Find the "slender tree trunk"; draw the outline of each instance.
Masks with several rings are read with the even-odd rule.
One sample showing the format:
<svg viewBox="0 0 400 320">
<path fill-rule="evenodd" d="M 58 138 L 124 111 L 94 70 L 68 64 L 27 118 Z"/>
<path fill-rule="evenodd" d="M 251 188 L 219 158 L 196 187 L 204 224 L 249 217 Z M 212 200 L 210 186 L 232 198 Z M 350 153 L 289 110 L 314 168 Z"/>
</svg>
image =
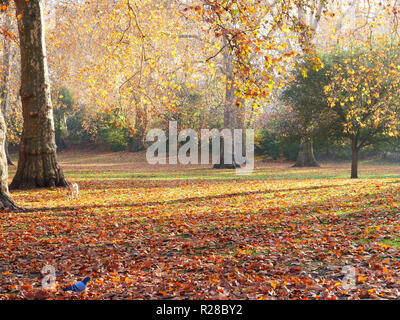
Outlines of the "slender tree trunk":
<svg viewBox="0 0 400 320">
<path fill-rule="evenodd" d="M 1 90 L 0 94 L 1 102 L 1 109 L 6 127 L 7 129 L 8 111 L 9 98 L 10 76 L 10 67 L 11 45 L 10 41 L 12 41 L 5 36 L 4 35 L 3 46 L 3 69 L 0 90 Z M 13 165 L 9 155 L 8 148 L 8 135 L 6 129 L 5 136 L 5 147 L 6 157 L 8 165 Z M 11 28 L 11 19 L 9 15 L 5 13 L 4 17 L 5 21 L 4 26 L 7 31 Z"/>
<path fill-rule="evenodd" d="M 351 178 L 354 179 L 358 178 L 358 153 L 359 149 L 357 146 L 357 141 L 356 139 L 352 139 L 351 142 L 352 151 L 352 155 L 351 174 Z"/>
<path fill-rule="evenodd" d="M 20 93 L 22 102 L 24 125 L 20 143 L 18 167 L 16 174 L 10 186 L 11 189 L 23 189 L 41 187 L 67 186 L 62 169 L 58 164 L 56 156 L 55 130 L 54 128 L 53 109 L 50 96 L 50 89 L 44 35 L 43 0 L 15 0 L 17 12 L 21 17 L 18 22 L 21 56 L 21 88 Z"/>
<path fill-rule="evenodd" d="M 139 107 L 136 109 L 135 116 L 135 132 L 133 136 L 132 151 L 141 151 L 145 149 L 145 136 L 147 125 L 147 113 L 144 107 Z"/>
<path fill-rule="evenodd" d="M 2 113 L 0 111 L 0 210 L 18 210 L 22 209 L 18 207 L 11 198 L 9 194 L 8 187 L 8 169 L 6 155 L 5 151 L 5 147 L 6 127 Z"/>
<path fill-rule="evenodd" d="M 234 79 L 233 68 L 233 56 L 227 47 L 224 52 L 224 58 L 226 81 L 225 97 L 224 116 L 224 129 L 230 129 L 233 139 L 233 130 L 237 126 L 238 120 L 238 109 L 237 98 L 235 95 Z M 236 164 L 233 154 L 233 149 L 228 158 L 232 158 L 230 162 L 229 159 L 225 159 L 225 151 L 224 153 L 225 145 L 224 140 L 225 139 L 221 138 L 220 147 L 220 164 L 214 164 L 213 168 L 220 169 L 235 169 L 241 166 L 237 163 Z"/>
<path fill-rule="evenodd" d="M 63 113 L 59 115 L 55 121 L 58 121 L 58 125 L 57 123 L 55 124 L 59 126 L 58 135 L 58 141 L 57 138 L 57 133 L 56 136 L 56 143 L 61 150 L 64 150 L 68 148 L 68 144 L 67 141 L 69 134 L 67 123 L 67 113 Z"/>
<path fill-rule="evenodd" d="M 320 166 L 316 160 L 314 155 L 313 148 L 313 143 L 311 138 L 302 138 L 300 143 L 300 147 L 296 163 L 293 167 L 318 167 Z"/>
</svg>

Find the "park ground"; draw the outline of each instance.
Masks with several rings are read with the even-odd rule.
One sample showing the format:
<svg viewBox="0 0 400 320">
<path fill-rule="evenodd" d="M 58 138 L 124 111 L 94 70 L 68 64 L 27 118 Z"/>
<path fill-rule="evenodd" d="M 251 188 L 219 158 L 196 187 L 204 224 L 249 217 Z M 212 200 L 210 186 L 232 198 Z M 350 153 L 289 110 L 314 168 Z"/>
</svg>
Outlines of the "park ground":
<svg viewBox="0 0 400 320">
<path fill-rule="evenodd" d="M 12 197 L 29 211 L 20 213 L 6 212 L 0 214 L 0 299 L 218 299 L 341 299 L 400 298 L 400 165 L 361 163 L 359 180 L 349 180 L 349 164 L 325 164 L 320 168 L 292 168 L 290 163 L 259 163 L 251 176 L 236 176 L 232 170 L 213 170 L 206 166 L 153 166 L 146 164 L 143 153 L 82 153 L 60 152 L 59 159 L 68 179 L 80 185 L 80 199 L 69 200 L 65 189 L 13 191 Z M 54 290 L 43 290 L 41 270 L 46 264 L 55 267 L 56 285 Z M 93 277 L 85 293 L 78 294 L 65 293 L 60 289 L 87 276 Z M 349 288 L 342 282 L 344 266 L 355 267 L 355 284 Z M 16 168 L 10 167 L 10 182 Z"/>
</svg>

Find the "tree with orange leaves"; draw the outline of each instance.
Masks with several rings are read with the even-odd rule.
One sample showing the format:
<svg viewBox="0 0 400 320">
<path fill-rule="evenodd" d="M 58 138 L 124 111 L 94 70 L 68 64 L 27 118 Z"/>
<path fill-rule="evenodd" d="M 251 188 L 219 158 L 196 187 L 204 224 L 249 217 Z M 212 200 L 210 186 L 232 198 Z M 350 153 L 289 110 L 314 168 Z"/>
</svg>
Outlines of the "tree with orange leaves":
<svg viewBox="0 0 400 320">
<path fill-rule="evenodd" d="M 207 29 L 211 30 L 221 41 L 220 49 L 213 55 L 206 60 L 208 61 L 215 58 L 219 55 L 223 55 L 224 66 L 223 70 L 226 84 L 224 114 L 224 127 L 229 129 L 244 128 L 245 108 L 246 100 L 259 101 L 269 101 L 272 91 L 282 86 L 289 70 L 295 63 L 295 58 L 300 56 L 304 52 L 309 52 L 309 59 L 314 59 L 318 63 L 317 57 L 312 55 L 311 36 L 322 15 L 325 1 L 313 1 L 309 3 L 299 0 L 282 0 L 271 3 L 264 1 L 236 0 L 204 0 L 196 1 L 186 8 L 194 12 Z M 222 163 L 222 158 L 217 168 L 228 168 L 237 167 L 233 160 L 226 164 Z M 306 11 L 313 18 L 309 21 L 303 18 Z"/>
</svg>

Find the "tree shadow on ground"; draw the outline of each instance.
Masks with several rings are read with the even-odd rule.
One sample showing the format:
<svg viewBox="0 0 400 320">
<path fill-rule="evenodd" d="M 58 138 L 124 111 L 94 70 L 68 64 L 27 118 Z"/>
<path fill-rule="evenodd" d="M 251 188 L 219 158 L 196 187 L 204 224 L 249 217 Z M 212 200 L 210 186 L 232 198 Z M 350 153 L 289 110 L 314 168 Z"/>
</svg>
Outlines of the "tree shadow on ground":
<svg viewBox="0 0 400 320">
<path fill-rule="evenodd" d="M 238 192 L 208 196 L 199 196 L 186 198 L 182 198 L 174 200 L 160 201 L 154 201 L 135 203 L 125 203 L 105 205 L 97 205 L 75 206 L 53 207 L 47 207 L 36 208 L 31 211 L 40 211 L 79 210 L 93 208 L 104 208 L 127 207 L 143 207 L 148 206 L 167 205 L 181 203 L 189 203 L 193 201 L 207 201 L 215 199 L 231 198 L 232 197 L 245 196 L 261 194 L 266 194 L 284 192 L 302 191 L 323 189 L 330 188 L 337 188 L 352 185 L 350 182 L 346 184 L 336 185 L 329 185 L 308 187 L 298 188 L 280 189 L 272 190 L 261 190 L 245 192 Z"/>
</svg>

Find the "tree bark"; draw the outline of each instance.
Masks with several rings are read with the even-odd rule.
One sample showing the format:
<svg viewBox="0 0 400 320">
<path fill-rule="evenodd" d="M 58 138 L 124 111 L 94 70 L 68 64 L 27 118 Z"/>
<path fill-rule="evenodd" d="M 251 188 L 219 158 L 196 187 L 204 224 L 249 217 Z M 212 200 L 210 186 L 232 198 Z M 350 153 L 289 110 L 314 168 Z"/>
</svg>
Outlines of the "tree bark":
<svg viewBox="0 0 400 320">
<path fill-rule="evenodd" d="M 233 131 L 239 122 L 238 119 L 239 111 L 237 98 L 235 94 L 234 76 L 233 69 L 233 56 L 229 49 L 230 48 L 226 48 L 223 55 L 225 68 L 226 82 L 225 96 L 224 115 L 224 129 L 231 129 L 233 139 Z M 225 159 L 224 154 L 224 140 L 221 136 L 220 149 L 220 161 L 218 164 L 214 164 L 213 168 L 218 169 L 235 169 L 241 166 L 235 161 L 234 156 L 233 149 L 231 155 L 231 162 L 229 159 Z"/>
<path fill-rule="evenodd" d="M 7 129 L 8 115 L 9 94 L 10 80 L 10 67 L 11 45 L 10 40 L 4 35 L 3 44 L 3 69 L 0 89 L 1 109 L 6 127 Z M 9 155 L 8 148 L 8 135 L 6 129 L 5 134 L 5 149 L 6 157 L 8 165 L 13 165 Z M 5 21 L 4 24 L 4 28 L 8 31 L 11 27 L 11 19 L 9 15 L 5 14 L 4 17 Z"/>
<path fill-rule="evenodd" d="M 312 139 L 310 138 L 302 138 L 300 143 L 300 147 L 297 159 L 295 164 L 294 167 L 320 167 L 314 156 Z"/>
<path fill-rule="evenodd" d="M 352 151 L 352 155 L 351 174 L 351 179 L 355 179 L 358 178 L 358 153 L 359 149 L 357 146 L 357 141 L 356 139 L 352 139 L 351 141 Z"/>
<path fill-rule="evenodd" d="M 22 210 L 14 202 L 11 198 L 9 194 L 8 185 L 8 169 L 6 155 L 5 151 L 5 147 L 6 127 L 2 113 L 0 111 L 0 210 Z"/>
<path fill-rule="evenodd" d="M 19 149 L 19 158 L 17 172 L 10 186 L 11 189 L 25 189 L 43 187 L 67 186 L 67 182 L 64 177 L 63 171 L 58 164 L 56 156 L 55 130 L 54 126 L 53 111 L 50 95 L 50 89 L 44 35 L 43 0 L 15 0 L 17 15 L 21 15 L 18 23 L 21 57 L 21 87 L 20 92 L 22 104 L 24 124 Z"/>
</svg>

